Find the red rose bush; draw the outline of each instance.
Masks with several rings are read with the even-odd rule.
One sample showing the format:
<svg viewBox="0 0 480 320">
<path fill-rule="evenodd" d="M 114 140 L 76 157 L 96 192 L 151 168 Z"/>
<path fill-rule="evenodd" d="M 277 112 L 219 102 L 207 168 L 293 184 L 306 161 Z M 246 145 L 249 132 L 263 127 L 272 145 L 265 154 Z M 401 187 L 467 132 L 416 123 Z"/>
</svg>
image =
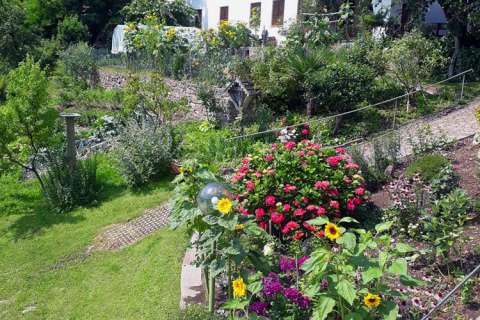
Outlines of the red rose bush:
<svg viewBox="0 0 480 320">
<path fill-rule="evenodd" d="M 259 226 L 282 238 L 299 240 L 314 236 L 322 237 L 324 232 L 306 222 L 319 216 L 327 216 L 331 219 L 337 219 L 346 216 L 355 216 L 355 211 L 368 200 L 368 193 L 364 187 L 364 180 L 360 174 L 358 165 L 352 162 L 351 158 L 344 148 L 331 149 L 322 147 L 308 140 L 304 140 L 298 143 L 291 141 L 280 144 L 275 144 L 243 159 L 242 164 L 235 173 L 232 180 L 238 193 L 239 212 L 244 215 L 254 215 Z"/>
</svg>

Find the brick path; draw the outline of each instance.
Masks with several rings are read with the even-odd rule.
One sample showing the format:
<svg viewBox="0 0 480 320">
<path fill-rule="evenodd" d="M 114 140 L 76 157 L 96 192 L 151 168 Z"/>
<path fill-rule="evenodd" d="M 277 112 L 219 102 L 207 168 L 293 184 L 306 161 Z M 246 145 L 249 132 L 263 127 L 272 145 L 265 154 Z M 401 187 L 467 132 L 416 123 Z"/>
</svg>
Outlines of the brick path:
<svg viewBox="0 0 480 320">
<path fill-rule="evenodd" d="M 135 219 L 129 221 L 125 223 L 112 225 L 108 227 L 100 234 L 96 237 L 93 245 L 89 251 L 104 250 L 118 250 L 135 243 L 156 231 L 168 225 L 169 219 L 170 207 L 168 203 L 165 203 L 158 207 L 150 209 L 147 209 L 143 215 Z"/>
</svg>

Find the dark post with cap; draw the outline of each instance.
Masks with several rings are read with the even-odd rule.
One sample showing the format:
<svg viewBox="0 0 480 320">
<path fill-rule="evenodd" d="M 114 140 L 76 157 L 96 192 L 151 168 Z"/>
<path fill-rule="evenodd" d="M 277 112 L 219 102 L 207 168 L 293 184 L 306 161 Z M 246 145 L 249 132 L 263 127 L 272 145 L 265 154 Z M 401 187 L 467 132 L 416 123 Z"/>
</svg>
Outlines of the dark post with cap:
<svg viewBox="0 0 480 320">
<path fill-rule="evenodd" d="M 74 113 L 62 113 L 61 116 L 65 119 L 66 125 L 66 138 L 67 142 L 66 155 L 67 162 L 71 171 L 73 171 L 75 167 L 76 161 L 76 157 L 75 134 L 75 119 L 81 116 L 80 114 Z"/>
</svg>

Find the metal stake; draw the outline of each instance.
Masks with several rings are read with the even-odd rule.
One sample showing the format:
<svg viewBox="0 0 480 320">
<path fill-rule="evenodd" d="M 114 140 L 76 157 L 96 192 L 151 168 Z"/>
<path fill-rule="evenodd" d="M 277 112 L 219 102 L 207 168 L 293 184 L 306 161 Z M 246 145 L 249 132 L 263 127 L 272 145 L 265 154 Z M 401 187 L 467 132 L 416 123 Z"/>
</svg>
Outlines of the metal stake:
<svg viewBox="0 0 480 320">
<path fill-rule="evenodd" d="M 464 91 L 465 81 L 465 73 L 462 77 L 462 82 L 461 91 L 460 100 L 463 100 Z"/>
</svg>

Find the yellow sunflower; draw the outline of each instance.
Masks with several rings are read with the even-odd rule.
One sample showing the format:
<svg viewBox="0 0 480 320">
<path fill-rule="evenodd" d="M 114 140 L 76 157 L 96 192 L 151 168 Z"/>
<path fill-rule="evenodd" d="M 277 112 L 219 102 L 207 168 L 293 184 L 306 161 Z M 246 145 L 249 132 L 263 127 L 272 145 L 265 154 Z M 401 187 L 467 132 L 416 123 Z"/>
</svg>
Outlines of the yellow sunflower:
<svg viewBox="0 0 480 320">
<path fill-rule="evenodd" d="M 217 208 L 221 213 L 226 214 L 230 213 L 230 212 L 232 208 L 232 202 L 230 199 L 226 198 L 223 198 L 219 200 L 217 204 Z"/>
<path fill-rule="evenodd" d="M 233 290 L 234 298 L 241 298 L 245 296 L 247 292 L 247 287 L 243 279 L 243 278 L 240 277 L 233 281 Z"/>
<path fill-rule="evenodd" d="M 376 294 L 368 293 L 364 298 L 364 304 L 369 308 L 374 308 L 378 307 L 381 303 L 381 298 L 380 296 Z"/>
<path fill-rule="evenodd" d="M 237 230 L 243 230 L 245 228 L 245 224 L 238 224 L 235 226 L 235 230 L 239 231 Z"/>
<path fill-rule="evenodd" d="M 340 229 L 336 224 L 332 223 L 327 223 L 329 224 L 326 224 L 324 232 L 325 232 L 326 237 L 327 237 L 332 241 L 340 237 L 341 233 Z"/>
</svg>

